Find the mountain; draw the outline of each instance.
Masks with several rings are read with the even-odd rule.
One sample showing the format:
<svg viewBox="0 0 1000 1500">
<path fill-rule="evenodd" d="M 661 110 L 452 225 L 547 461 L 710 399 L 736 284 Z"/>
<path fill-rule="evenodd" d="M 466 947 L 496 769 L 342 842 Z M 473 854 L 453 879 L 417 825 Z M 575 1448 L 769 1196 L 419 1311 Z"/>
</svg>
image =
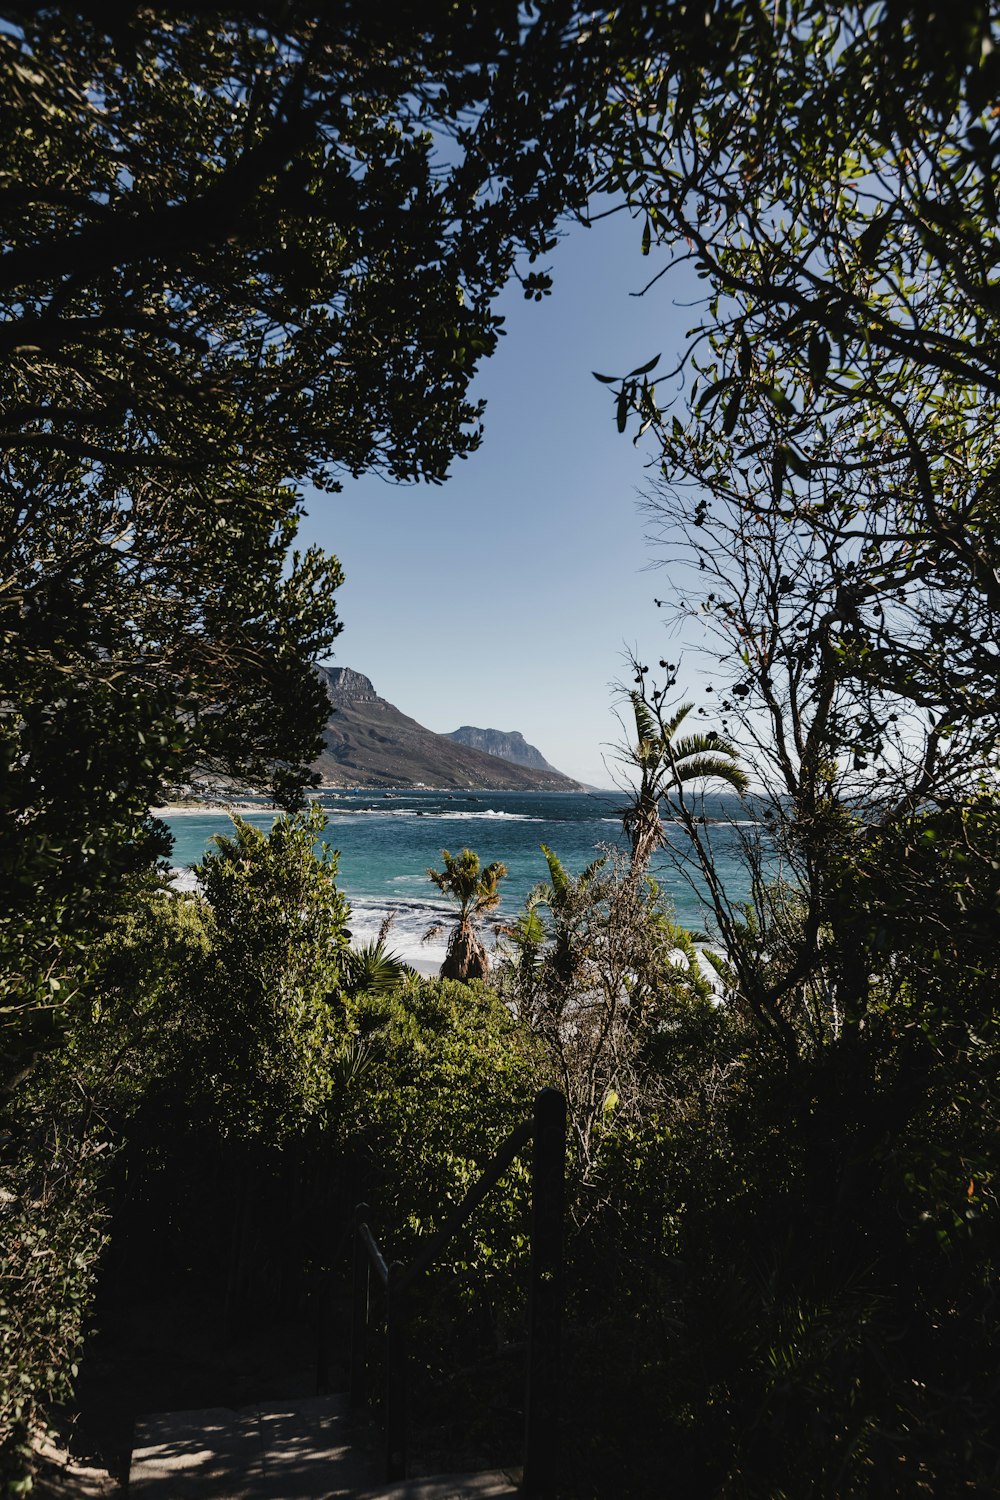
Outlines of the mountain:
<svg viewBox="0 0 1000 1500">
<path fill-rule="evenodd" d="M 331 700 L 331 715 L 325 733 L 325 748 L 315 765 L 325 786 L 472 788 L 503 790 L 579 790 L 579 784 L 550 767 L 539 755 L 541 766 L 516 762 L 461 743 L 451 736 L 433 733 L 380 697 L 370 679 L 352 669 L 319 667 Z M 519 740 L 526 750 L 531 751 L 519 734 L 502 737 Z"/>
<path fill-rule="evenodd" d="M 517 731 L 502 731 L 465 725 L 447 735 L 453 741 L 513 763 L 541 771 L 552 772 L 556 769 L 548 763 L 537 748 L 525 741 L 523 735 Z"/>
</svg>

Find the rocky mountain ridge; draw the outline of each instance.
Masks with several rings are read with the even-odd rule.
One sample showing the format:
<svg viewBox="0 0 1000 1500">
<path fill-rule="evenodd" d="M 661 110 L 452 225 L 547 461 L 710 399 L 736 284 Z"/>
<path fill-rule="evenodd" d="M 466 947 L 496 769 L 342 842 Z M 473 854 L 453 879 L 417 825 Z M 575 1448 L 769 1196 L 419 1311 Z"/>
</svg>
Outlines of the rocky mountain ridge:
<svg viewBox="0 0 1000 1500">
<path fill-rule="evenodd" d="M 379 696 L 372 682 L 362 674 L 346 667 L 319 667 L 318 672 L 326 684 L 331 704 L 324 749 L 315 766 L 324 785 L 332 787 L 422 787 L 466 789 L 576 791 L 581 785 L 551 767 L 517 732 L 503 736 L 533 753 L 541 763 L 523 763 L 464 743 L 451 736 L 430 731 Z M 478 734 L 501 732 L 474 731 Z"/>
</svg>

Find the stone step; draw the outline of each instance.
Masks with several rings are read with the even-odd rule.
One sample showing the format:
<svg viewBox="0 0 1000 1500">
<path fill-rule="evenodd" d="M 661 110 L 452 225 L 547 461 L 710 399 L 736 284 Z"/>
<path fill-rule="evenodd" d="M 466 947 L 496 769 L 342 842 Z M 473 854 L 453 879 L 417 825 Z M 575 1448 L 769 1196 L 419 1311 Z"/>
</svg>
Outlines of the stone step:
<svg viewBox="0 0 1000 1500">
<path fill-rule="evenodd" d="M 370 1459 L 352 1444 L 345 1397 L 332 1396 L 246 1406 L 242 1409 L 218 1408 L 155 1415 L 137 1418 L 129 1481 L 129 1496 L 142 1500 L 330 1500 L 376 1487 L 377 1475 Z"/>
<path fill-rule="evenodd" d="M 516 1471 L 499 1471 L 459 1474 L 407 1480 L 364 1491 L 353 1500 L 505 1500 L 509 1497 L 523 1497 Z"/>
<path fill-rule="evenodd" d="M 520 1495 L 516 1474 L 499 1471 L 408 1480 L 391 1484 L 379 1480 L 375 1461 L 353 1443 L 346 1396 L 327 1396 L 248 1406 L 242 1409 L 218 1408 L 153 1415 L 137 1418 L 128 1489 L 130 1500 L 338 1500 L 502 1500 Z"/>
</svg>

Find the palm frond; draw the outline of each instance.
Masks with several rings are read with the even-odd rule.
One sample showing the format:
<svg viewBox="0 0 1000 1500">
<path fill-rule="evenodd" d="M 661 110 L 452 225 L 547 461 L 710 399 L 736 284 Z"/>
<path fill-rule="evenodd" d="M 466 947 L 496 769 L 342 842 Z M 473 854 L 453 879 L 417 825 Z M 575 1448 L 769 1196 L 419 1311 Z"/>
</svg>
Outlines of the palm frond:
<svg viewBox="0 0 1000 1500">
<path fill-rule="evenodd" d="M 590 863 L 582 873 L 578 883 L 581 889 L 591 884 L 591 883 L 607 862 L 607 856 L 602 856 Z"/>
<path fill-rule="evenodd" d="M 342 981 L 347 992 L 352 995 L 388 993 L 405 977 L 413 972 L 400 955 L 387 950 L 381 937 L 349 950 L 342 958 Z"/>
<path fill-rule="evenodd" d="M 679 762 L 674 766 L 674 776 L 678 783 L 698 779 L 721 779 L 739 791 L 745 791 L 748 785 L 747 776 L 740 767 L 724 757 L 711 754 L 696 754 Z"/>
<path fill-rule="evenodd" d="M 662 734 L 665 739 L 671 739 L 684 720 L 694 708 L 694 703 L 687 703 L 680 706 L 673 716 L 662 725 Z"/>
<path fill-rule="evenodd" d="M 675 741 L 674 736 L 695 706 L 690 702 L 683 704 L 666 720 L 653 710 L 640 691 L 629 694 L 635 717 L 638 742 L 629 752 L 628 761 L 640 774 L 639 786 L 635 787 L 633 804 L 623 814 L 623 825 L 632 847 L 632 869 L 635 876 L 644 871 L 655 849 L 665 841 L 659 812 L 661 799 L 683 783 L 708 779 L 721 780 L 742 794 L 748 788 L 748 779 L 739 765 L 736 748 L 717 733 L 696 733 Z"/>
<path fill-rule="evenodd" d="M 630 696 L 634 712 L 637 736 L 640 746 L 645 745 L 653 747 L 661 740 L 660 728 L 653 714 L 639 692 L 632 692 Z"/>
<path fill-rule="evenodd" d="M 379 946 L 384 945 L 394 922 L 396 917 L 396 911 L 390 911 L 384 917 L 379 927 L 376 941 Z"/>
<path fill-rule="evenodd" d="M 545 857 L 549 870 L 552 887 L 557 896 L 564 894 L 570 887 L 570 878 L 558 856 L 547 846 L 543 843 L 540 847 Z"/>
<path fill-rule="evenodd" d="M 677 762 L 688 756 L 712 753 L 738 759 L 738 751 L 732 742 L 713 732 L 709 732 L 687 736 L 677 741 L 671 741 L 671 759 Z"/>
<path fill-rule="evenodd" d="M 554 895 L 553 886 L 548 882 L 541 881 L 536 883 L 529 891 L 523 904 L 526 910 L 531 910 L 540 905 L 550 906 Z"/>
</svg>

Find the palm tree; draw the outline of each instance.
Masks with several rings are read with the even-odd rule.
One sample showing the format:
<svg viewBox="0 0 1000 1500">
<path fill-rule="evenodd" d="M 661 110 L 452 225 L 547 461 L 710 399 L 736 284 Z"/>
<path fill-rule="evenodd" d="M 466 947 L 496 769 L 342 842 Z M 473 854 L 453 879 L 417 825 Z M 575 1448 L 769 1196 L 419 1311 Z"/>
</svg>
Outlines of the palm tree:
<svg viewBox="0 0 1000 1500">
<path fill-rule="evenodd" d="M 606 863 L 606 856 L 596 859 L 575 879 L 568 873 L 560 860 L 548 846 L 542 843 L 541 848 L 549 869 L 549 880 L 537 883 L 528 894 L 525 905 L 526 927 L 529 937 L 541 932 L 543 940 L 551 938 L 550 960 L 553 972 L 562 980 L 569 982 L 573 978 L 580 959 L 580 929 L 586 925 L 585 898 L 590 887 L 598 888 L 597 878 Z M 547 907 L 552 923 L 533 922 L 539 907 Z"/>
<path fill-rule="evenodd" d="M 738 764 L 736 747 L 713 731 L 675 739 L 678 730 L 694 706 L 690 703 L 682 705 L 670 719 L 664 721 L 660 713 L 652 710 L 640 691 L 632 691 L 629 696 L 634 711 L 637 743 L 626 750 L 625 763 L 639 770 L 639 783 L 632 803 L 623 815 L 623 824 L 632 847 L 632 874 L 638 876 L 644 872 L 655 849 L 664 841 L 659 805 L 663 796 L 692 780 L 721 779 L 742 794 L 747 788 L 747 777 Z"/>
<path fill-rule="evenodd" d="M 446 894 L 458 901 L 459 909 L 457 921 L 449 939 L 446 956 L 440 972 L 442 977 L 465 981 L 476 978 L 485 978 L 489 972 L 489 957 L 478 931 L 485 914 L 496 909 L 500 902 L 499 883 L 507 874 L 506 866 L 495 861 L 481 871 L 479 855 L 465 848 L 459 857 L 453 856 L 446 850 L 442 850 L 443 870 L 427 869 L 428 876 Z M 426 936 L 430 937 L 440 931 L 440 927 L 433 927 Z"/>
</svg>

